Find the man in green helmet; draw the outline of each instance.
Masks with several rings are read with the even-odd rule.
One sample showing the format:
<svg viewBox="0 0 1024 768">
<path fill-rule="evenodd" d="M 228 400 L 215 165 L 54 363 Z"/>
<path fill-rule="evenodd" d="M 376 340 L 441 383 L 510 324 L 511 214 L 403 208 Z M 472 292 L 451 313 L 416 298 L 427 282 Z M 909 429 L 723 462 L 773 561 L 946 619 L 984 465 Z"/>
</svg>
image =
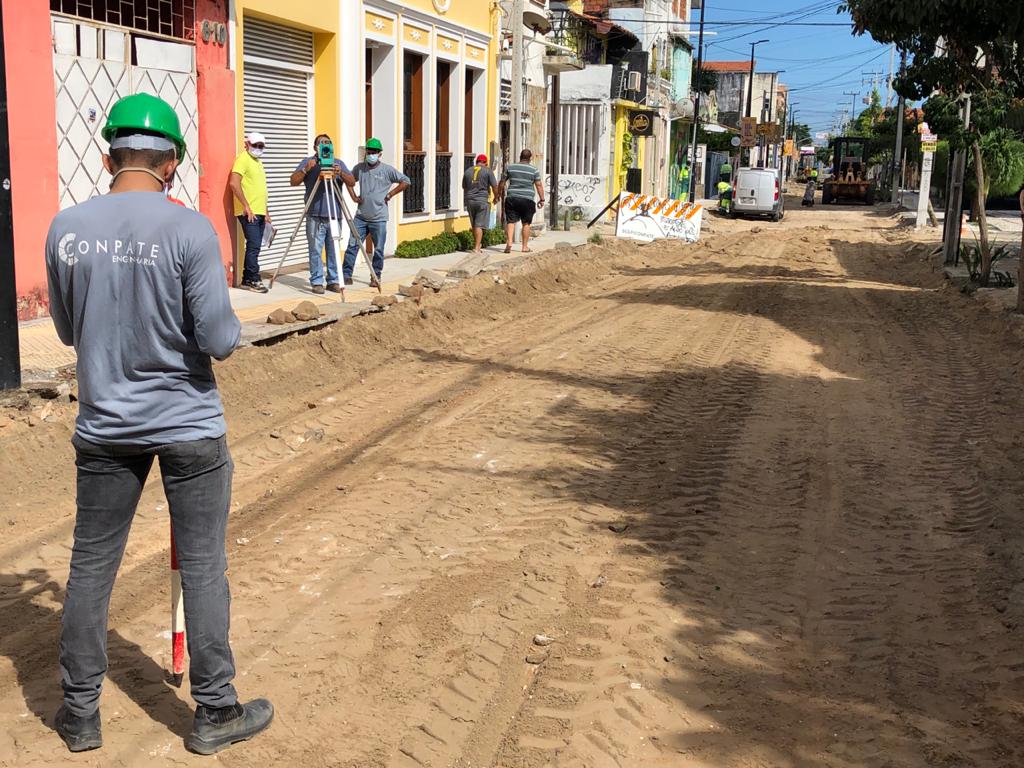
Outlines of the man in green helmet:
<svg viewBox="0 0 1024 768">
<path fill-rule="evenodd" d="M 381 162 L 383 147 L 379 139 L 371 138 L 366 143 L 365 160 L 352 168 L 352 175 L 360 187 L 359 194 L 352 197 L 358 205 L 357 211 L 353 218 L 353 227 L 343 261 L 343 277 L 345 285 L 353 285 L 353 274 L 360 241 L 365 241 L 368 235 L 372 238 L 374 248 L 372 259 L 374 275 L 370 278 L 371 285 L 380 279 L 383 270 L 384 250 L 387 235 L 388 205 L 391 199 L 401 193 L 410 186 L 410 178 L 392 166 Z"/>
<path fill-rule="evenodd" d="M 114 103 L 101 134 L 111 147 L 102 162 L 112 176 L 110 192 L 60 212 L 52 221 L 45 247 L 51 315 L 61 341 L 76 348 L 80 407 L 73 439 L 77 469 L 77 517 L 63 612 L 59 659 L 64 696 L 54 726 L 72 752 L 101 747 L 99 698 L 107 667 L 107 622 L 110 596 L 136 507 L 154 460 L 159 460 L 183 587 L 192 695 L 198 706 L 186 747 L 206 755 L 254 735 L 269 725 L 274 709 L 265 699 L 239 705 L 232 681 L 235 671 L 229 640 L 229 594 L 226 574 L 225 537 L 233 467 L 226 442 L 224 414 L 210 360 L 228 357 L 240 341 L 240 325 L 231 308 L 217 235 L 207 217 L 168 201 L 164 192 L 186 150 L 178 118 L 168 103 L 147 94 L 136 94 Z"/>
</svg>

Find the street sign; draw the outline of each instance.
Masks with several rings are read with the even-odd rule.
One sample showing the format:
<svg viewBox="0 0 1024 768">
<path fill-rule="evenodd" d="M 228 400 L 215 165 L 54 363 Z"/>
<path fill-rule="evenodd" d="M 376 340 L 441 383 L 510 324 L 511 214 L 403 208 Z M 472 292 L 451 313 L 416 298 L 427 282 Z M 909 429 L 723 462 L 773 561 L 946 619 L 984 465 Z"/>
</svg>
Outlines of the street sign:
<svg viewBox="0 0 1024 768">
<path fill-rule="evenodd" d="M 921 135 L 921 150 L 925 153 L 937 152 L 937 143 L 939 138 L 937 134 L 926 133 Z"/>
<path fill-rule="evenodd" d="M 784 151 L 784 155 L 790 157 L 795 156 L 795 144 L 793 139 L 787 139 L 785 142 Z"/>
<path fill-rule="evenodd" d="M 757 143 L 756 139 L 757 133 L 757 120 L 753 117 L 742 117 L 740 126 L 741 132 L 741 147 L 754 147 Z"/>
</svg>

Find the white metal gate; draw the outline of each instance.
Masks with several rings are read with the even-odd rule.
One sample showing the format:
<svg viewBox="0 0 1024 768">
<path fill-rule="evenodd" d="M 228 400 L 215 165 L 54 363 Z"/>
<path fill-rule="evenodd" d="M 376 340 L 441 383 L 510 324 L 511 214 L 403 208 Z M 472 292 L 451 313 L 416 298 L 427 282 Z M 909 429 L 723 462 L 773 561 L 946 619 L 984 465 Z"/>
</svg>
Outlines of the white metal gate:
<svg viewBox="0 0 1024 768">
<path fill-rule="evenodd" d="M 277 264 L 301 216 L 304 205 L 304 186 L 291 187 L 289 176 L 301 159 L 312 154 L 311 144 L 313 136 L 312 116 L 313 34 L 306 31 L 245 17 L 243 31 L 244 93 L 244 132 L 258 131 L 266 137 L 267 145 L 263 159 L 267 180 L 270 212 L 278 234 L 271 248 L 261 251 L 260 269 L 273 269 Z M 285 266 L 304 265 L 308 260 L 305 236 L 301 231 Z"/>
<path fill-rule="evenodd" d="M 102 164 L 102 156 L 109 150 L 100 133 L 110 108 L 119 98 L 139 92 L 152 93 L 168 101 L 177 112 L 187 144 L 187 154 L 179 167 L 173 194 L 194 209 L 198 209 L 198 120 L 193 48 L 188 44 L 149 40 L 135 50 L 137 61 L 151 66 L 131 65 L 134 40 L 126 31 L 54 16 L 52 20 L 54 41 L 54 67 L 58 145 L 59 204 L 62 209 L 108 191 L 110 179 Z"/>
</svg>

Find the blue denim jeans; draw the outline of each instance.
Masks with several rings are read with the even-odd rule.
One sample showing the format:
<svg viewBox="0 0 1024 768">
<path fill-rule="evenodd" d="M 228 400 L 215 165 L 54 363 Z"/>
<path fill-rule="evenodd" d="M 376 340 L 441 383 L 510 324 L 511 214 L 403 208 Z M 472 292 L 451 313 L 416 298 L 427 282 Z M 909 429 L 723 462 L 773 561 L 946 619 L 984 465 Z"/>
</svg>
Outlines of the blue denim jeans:
<svg viewBox="0 0 1024 768">
<path fill-rule="evenodd" d="M 353 219 L 355 231 L 351 234 L 344 258 L 343 272 L 346 279 L 351 279 L 359 249 L 359 241 L 365 241 L 368 234 L 373 238 L 374 250 L 372 261 L 374 271 L 378 277 L 382 274 L 384 258 L 384 250 L 387 233 L 387 221 L 377 221 L 367 222 L 357 215 Z"/>
<path fill-rule="evenodd" d="M 255 222 L 249 222 L 244 214 L 237 217 L 241 225 L 245 241 L 245 252 L 243 272 L 243 282 L 259 282 L 260 278 L 259 257 L 262 245 L 262 240 L 266 223 L 264 215 L 255 215 Z"/>
<path fill-rule="evenodd" d="M 110 596 L 142 489 L 156 457 L 159 461 L 175 539 L 183 591 L 191 693 L 197 703 L 211 708 L 235 705 L 238 696 L 231 682 L 236 672 L 229 642 L 230 595 L 226 572 L 225 538 L 233 468 L 225 437 L 149 447 L 98 445 L 75 436 L 77 479 L 77 511 L 69 577 L 63 609 L 59 659 L 65 704 L 74 715 L 89 716 L 97 709 L 107 666 L 107 627 Z"/>
<path fill-rule="evenodd" d="M 326 246 L 326 262 L 327 284 L 339 284 L 337 259 L 335 242 L 331 235 L 329 218 L 311 215 L 307 217 L 306 231 L 309 254 L 310 284 L 314 286 L 319 285 L 324 285 L 324 274 L 322 254 Z"/>
</svg>

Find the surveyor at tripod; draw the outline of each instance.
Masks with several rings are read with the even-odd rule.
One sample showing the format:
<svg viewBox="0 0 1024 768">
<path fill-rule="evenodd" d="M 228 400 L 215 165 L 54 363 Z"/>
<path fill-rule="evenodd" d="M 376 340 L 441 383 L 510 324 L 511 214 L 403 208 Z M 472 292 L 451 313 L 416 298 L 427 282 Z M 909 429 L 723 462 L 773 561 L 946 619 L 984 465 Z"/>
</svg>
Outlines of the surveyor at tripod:
<svg viewBox="0 0 1024 768">
<path fill-rule="evenodd" d="M 236 158 L 229 177 L 229 185 L 234 197 L 234 210 L 242 229 L 245 241 L 243 277 L 239 287 L 259 293 L 266 293 L 268 289 L 260 280 L 259 256 L 261 251 L 265 227 L 272 222 L 268 207 L 268 193 L 265 170 L 261 159 L 266 147 L 265 137 L 259 132 L 251 132 L 246 136 L 244 149 Z"/>
<path fill-rule="evenodd" d="M 229 590 L 226 575 L 225 538 L 233 468 L 225 437 L 225 419 L 210 360 L 227 358 L 239 343 L 241 326 L 231 308 L 218 236 L 207 217 L 168 201 L 163 190 L 187 150 L 178 118 L 170 104 L 148 94 L 135 94 L 114 103 L 101 134 L 111 147 L 102 164 L 113 176 L 110 192 L 59 212 L 50 226 L 45 248 L 51 315 L 60 340 L 76 349 L 80 408 L 73 437 L 77 469 L 77 511 L 69 576 L 64 600 L 59 656 L 64 701 L 55 718 L 55 729 L 73 753 L 102 746 L 99 700 L 107 666 L 107 623 L 111 592 L 143 487 L 155 460 L 159 460 L 183 587 L 192 697 L 198 703 L 186 747 L 206 755 L 258 734 L 272 722 L 273 706 L 263 698 L 241 705 L 232 682 L 236 672 L 229 642 Z"/>
<path fill-rule="evenodd" d="M 358 195 L 353 194 L 353 198 L 358 205 L 357 211 L 353 219 L 353 228 L 344 258 L 343 271 L 345 285 L 353 285 L 353 274 L 360 241 L 365 241 L 368 235 L 372 237 L 373 248 L 371 284 L 379 285 L 383 269 L 385 243 L 387 235 L 388 205 L 391 200 L 410 186 L 410 178 L 395 168 L 381 161 L 383 150 L 382 142 L 375 138 L 370 138 L 366 144 L 365 160 L 352 168 L 352 175 L 360 187 Z"/>
<path fill-rule="evenodd" d="M 314 294 L 323 294 L 325 290 L 340 294 L 342 290 L 340 285 L 335 242 L 341 214 L 336 185 L 321 179 L 325 170 L 321 156 L 321 152 L 327 152 L 333 157 L 333 142 L 328 134 L 319 134 L 314 141 L 314 155 L 301 160 L 290 177 L 291 185 L 305 184 L 306 220 L 306 232 L 309 255 L 310 283 Z M 348 168 L 341 160 L 333 158 L 333 171 L 348 187 L 354 186 L 355 180 Z M 326 249 L 326 284 L 324 273 L 324 253 Z"/>
<path fill-rule="evenodd" d="M 474 236 L 475 247 L 473 252 L 480 253 L 482 244 L 484 229 L 488 227 L 490 214 L 490 203 L 491 195 L 497 201 L 500 193 L 498 182 L 492 171 L 487 166 L 487 155 L 479 154 L 475 159 L 475 165 L 465 171 L 462 184 L 466 206 Z"/>
</svg>

